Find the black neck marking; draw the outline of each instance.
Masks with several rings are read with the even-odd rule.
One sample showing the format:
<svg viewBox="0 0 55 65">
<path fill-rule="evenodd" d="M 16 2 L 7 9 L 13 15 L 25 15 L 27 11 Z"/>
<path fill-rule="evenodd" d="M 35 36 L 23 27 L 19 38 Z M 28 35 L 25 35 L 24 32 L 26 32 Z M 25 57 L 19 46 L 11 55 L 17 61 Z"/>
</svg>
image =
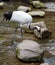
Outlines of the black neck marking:
<svg viewBox="0 0 55 65">
<path fill-rule="evenodd" d="M 10 20 L 12 16 L 13 12 L 10 11 L 8 15 L 8 19 Z"/>
<path fill-rule="evenodd" d="M 8 13 L 7 11 L 4 15 L 4 17 L 7 19 L 5 20 L 10 20 L 12 16 L 13 12 L 9 11 Z"/>
</svg>

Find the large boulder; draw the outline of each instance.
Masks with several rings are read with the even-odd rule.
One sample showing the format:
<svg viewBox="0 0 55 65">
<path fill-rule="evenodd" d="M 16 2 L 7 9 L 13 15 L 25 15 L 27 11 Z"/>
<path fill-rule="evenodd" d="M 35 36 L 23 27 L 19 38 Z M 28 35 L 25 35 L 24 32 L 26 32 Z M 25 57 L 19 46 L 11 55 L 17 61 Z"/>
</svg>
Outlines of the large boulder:
<svg viewBox="0 0 55 65">
<path fill-rule="evenodd" d="M 44 11 L 32 11 L 27 13 L 34 17 L 35 16 L 42 17 L 46 14 L 45 13 Z"/>
<path fill-rule="evenodd" d="M 17 9 L 17 10 L 22 11 L 28 12 L 31 11 L 31 8 L 26 6 L 19 6 Z"/>
<path fill-rule="evenodd" d="M 34 8 L 45 8 L 44 2 L 43 4 L 41 1 L 32 1 L 32 4 Z"/>
<path fill-rule="evenodd" d="M 32 61 L 40 61 L 38 62 L 42 61 L 43 54 L 43 50 L 38 43 L 31 40 L 24 40 L 19 44 L 17 45 L 16 50 L 17 57 L 22 60 L 25 61 L 31 62 Z"/>
<path fill-rule="evenodd" d="M 52 33 L 49 31 L 44 22 L 37 22 L 39 23 L 35 24 L 35 26 L 33 26 L 33 30 L 36 37 L 41 39 L 48 38 Z"/>
</svg>

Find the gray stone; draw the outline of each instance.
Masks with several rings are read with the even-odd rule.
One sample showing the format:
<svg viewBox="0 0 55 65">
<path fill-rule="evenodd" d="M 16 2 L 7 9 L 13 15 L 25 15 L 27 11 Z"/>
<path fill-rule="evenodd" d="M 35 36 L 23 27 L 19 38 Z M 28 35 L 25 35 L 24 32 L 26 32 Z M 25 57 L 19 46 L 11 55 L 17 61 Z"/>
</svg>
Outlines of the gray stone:
<svg viewBox="0 0 55 65">
<path fill-rule="evenodd" d="M 33 26 L 34 30 L 33 28 L 34 32 L 34 33 L 36 37 L 41 39 L 46 38 L 48 38 L 51 34 L 51 33 L 46 26 L 44 22 L 38 22 L 36 26 Z"/>
<path fill-rule="evenodd" d="M 46 14 L 45 13 L 44 11 L 30 11 L 32 12 L 27 12 L 32 16 L 37 16 L 42 17 Z"/>
<path fill-rule="evenodd" d="M 19 6 L 17 9 L 17 10 L 22 11 L 28 12 L 31 11 L 31 7 L 23 6 Z"/>
<path fill-rule="evenodd" d="M 55 3 L 53 2 L 47 2 L 49 3 L 45 3 L 46 8 L 45 11 L 50 11 L 55 12 Z"/>
<path fill-rule="evenodd" d="M 43 4 L 41 1 L 32 1 L 33 7 L 38 8 L 45 8 L 44 2 Z"/>
<path fill-rule="evenodd" d="M 21 43 L 17 45 L 16 49 L 16 53 L 18 58 L 24 61 L 38 61 L 36 60 L 41 61 L 42 57 L 43 50 L 38 43 L 31 40 L 23 40 L 23 42 L 21 42 Z"/>
</svg>

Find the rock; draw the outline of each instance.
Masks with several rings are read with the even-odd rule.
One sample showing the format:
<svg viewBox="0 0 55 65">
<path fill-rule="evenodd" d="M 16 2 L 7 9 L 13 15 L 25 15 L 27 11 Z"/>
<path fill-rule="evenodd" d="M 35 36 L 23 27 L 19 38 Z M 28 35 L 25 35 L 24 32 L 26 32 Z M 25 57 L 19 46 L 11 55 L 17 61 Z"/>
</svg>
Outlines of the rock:
<svg viewBox="0 0 55 65">
<path fill-rule="evenodd" d="M 27 13 L 31 14 L 30 15 L 34 17 L 35 16 L 43 17 L 45 14 L 45 12 L 43 11 L 32 11 Z"/>
<path fill-rule="evenodd" d="M 33 30 L 36 37 L 41 39 L 46 38 L 48 38 L 51 34 L 51 33 L 47 28 L 44 22 L 38 22 L 37 24 L 33 25 Z M 30 27 L 31 27 L 31 26 L 30 25 Z"/>
<path fill-rule="evenodd" d="M 42 65 L 49 65 L 49 63 L 41 63 L 43 64 L 39 64 Z"/>
<path fill-rule="evenodd" d="M 50 32 L 46 26 L 47 25 L 43 22 L 39 22 L 35 23 L 31 23 L 30 25 L 30 28 L 27 29 L 27 24 L 24 24 L 23 27 L 24 30 L 29 33 L 34 33 L 34 34 L 37 38 L 42 39 L 50 37 L 52 33 Z"/>
<path fill-rule="evenodd" d="M 17 45 L 16 50 L 17 57 L 22 60 L 25 61 L 29 62 L 34 61 L 40 61 L 38 62 L 42 61 L 43 51 L 43 50 L 38 43 L 35 42 L 31 40 L 24 40 L 19 44 Z"/>
<path fill-rule="evenodd" d="M 41 1 L 32 1 L 32 4 L 34 8 L 45 8 L 44 2 L 43 4 Z"/>
<path fill-rule="evenodd" d="M 3 8 L 4 4 L 4 2 L 0 2 L 0 8 Z"/>
<path fill-rule="evenodd" d="M 19 6 L 17 9 L 17 10 L 22 11 L 28 12 L 31 11 L 31 8 L 26 6 Z"/>
<path fill-rule="evenodd" d="M 55 3 L 53 2 L 49 2 L 47 3 L 46 1 L 45 5 L 46 7 L 45 11 L 48 11 L 55 12 Z"/>
</svg>

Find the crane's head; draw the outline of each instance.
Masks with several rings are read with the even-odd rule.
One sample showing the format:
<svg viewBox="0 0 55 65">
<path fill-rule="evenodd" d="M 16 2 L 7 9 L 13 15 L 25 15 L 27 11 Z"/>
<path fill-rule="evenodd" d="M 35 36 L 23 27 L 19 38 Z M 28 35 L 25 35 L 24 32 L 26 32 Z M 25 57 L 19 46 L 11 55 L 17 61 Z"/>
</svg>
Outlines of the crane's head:
<svg viewBox="0 0 55 65">
<path fill-rule="evenodd" d="M 7 20 L 6 21 L 11 19 L 12 13 L 10 10 L 9 12 L 5 12 L 3 15 L 3 20 Z"/>
</svg>

